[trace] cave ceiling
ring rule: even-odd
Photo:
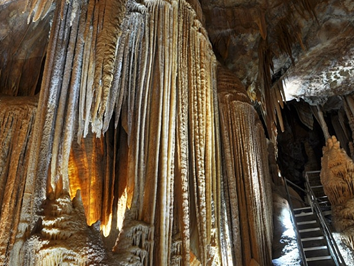
[[[354,5],[353,1],[316,1],[268,0],[248,1],[244,0],[234,1],[203,0],[202,4],[205,17],[205,21],[209,36],[219,60],[235,73],[249,90],[256,88],[259,81],[257,74],[259,65],[259,43],[264,39],[273,58],[269,65],[274,68],[271,73],[273,82],[281,79],[285,81],[285,89],[288,101],[294,98],[302,98],[313,104],[323,103],[327,97],[346,94],[350,93],[353,74],[353,20]]]
[[[324,104],[328,97],[336,95],[345,95],[352,92],[351,84],[353,79],[354,65],[352,57],[354,32],[353,22],[354,14],[354,3],[350,0],[317,1],[313,0],[259,0],[255,1],[241,0],[202,0],[200,14],[207,30],[216,55],[220,62],[234,72],[245,86],[251,96],[256,95],[258,90],[264,89],[264,77],[260,73],[259,68],[270,69],[271,83],[268,87],[273,85],[280,80],[284,81],[284,87],[287,100],[302,98],[310,104]],[[0,0],[0,39],[1,93],[14,96],[36,94],[38,81],[42,64],[46,49],[51,18],[50,5],[42,8],[49,14],[39,19],[29,16],[26,0]],[[261,49],[266,49],[267,59],[261,58],[260,53]],[[261,100],[261,96],[252,98]]]

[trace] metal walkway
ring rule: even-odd
[[[306,172],[306,191],[285,178],[285,186],[292,215],[292,220],[297,238],[299,250],[303,266],[344,266],[346,265],[341,255],[331,232],[329,224],[331,220],[331,206],[323,190],[320,180],[320,171],[313,171],[309,172]],[[289,194],[288,185],[305,192],[306,200],[302,202],[305,207],[297,208],[293,208],[293,197]]]

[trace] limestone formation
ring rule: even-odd
[[[354,250],[354,211],[353,207],[354,197],[354,163],[342,148],[340,148],[340,144],[334,135],[332,138],[328,139],[326,145],[323,149],[321,176],[321,182],[323,185],[325,194],[327,195],[332,207],[332,214],[333,224],[336,230],[341,233],[341,235],[345,242]]]
[[[245,92],[240,90],[241,99],[229,102],[228,98],[240,88],[227,85],[231,80],[221,71],[216,71],[216,59],[204,28],[192,6],[201,11],[198,1],[190,4],[182,0],[167,2],[150,1],[143,4],[131,1],[63,1],[33,1],[28,2],[28,20],[30,24],[45,19],[49,14],[53,17],[39,96],[34,98],[1,98],[1,141],[2,145],[0,191],[1,221],[1,259],[7,265],[37,265],[60,264],[95,265],[229,265],[270,264],[272,231],[271,214],[271,198],[266,139],[260,122]],[[231,117],[228,108],[233,108],[235,113]],[[116,236],[115,243],[106,240]]]
[[[216,71],[216,59],[204,28],[192,6],[183,0],[168,2],[148,2],[141,4],[131,1],[83,1],[55,1],[53,17],[37,108],[37,98],[25,100],[1,98],[1,139],[3,144],[1,182],[1,225],[6,229],[1,236],[1,258],[6,263],[21,265],[73,264],[78,265],[176,265],[222,265],[269,264],[272,237],[270,183],[265,136],[257,115],[244,92],[242,101],[226,103],[233,106],[235,113],[233,117],[227,118],[224,103],[226,95],[235,93],[232,86],[225,86],[223,73]],[[50,1],[33,1],[28,3],[30,24],[44,19],[52,9]],[[227,130],[226,123],[231,118],[234,126]],[[219,122],[218,86],[221,115],[223,119]],[[116,236],[115,243],[104,240]],[[196,10],[200,10],[199,3],[192,3]],[[248,217],[254,217],[248,226]],[[221,125],[223,138],[219,138]],[[17,172],[21,178],[14,180]],[[235,145],[231,151],[228,145]],[[10,159],[16,162],[10,166]],[[222,164],[222,154],[226,160]]]
[[[234,257],[236,265],[267,265],[271,264],[272,218],[269,212],[272,208],[271,185],[271,178],[268,163],[267,143],[264,134],[263,128],[257,114],[253,108],[242,84],[233,74],[219,67],[218,72],[218,89],[219,101],[222,154],[224,158],[223,162],[224,180],[223,178],[224,194],[222,200],[223,208],[227,218],[232,223],[225,228],[232,231],[232,243],[233,249],[229,255]]]
[[[332,13],[324,8],[334,6],[343,20],[347,27],[339,36],[339,50],[350,46],[351,35],[346,42],[342,36],[352,32],[352,24],[346,24],[354,9],[348,1],[306,1],[259,1],[155,0],[0,0],[0,265],[270,265],[272,245],[272,181],[280,185],[276,163],[277,135],[288,126],[283,120],[286,87],[285,72],[292,74],[293,80],[305,72],[295,67],[296,63],[321,54],[317,41],[308,37],[317,29],[313,21],[319,23],[320,40],[330,38],[329,43],[334,43],[334,36],[324,34],[324,28],[334,22],[326,16]],[[351,49],[333,65],[325,61],[325,67],[317,70],[331,69],[342,78],[328,77],[330,92],[351,80]],[[341,138],[348,139],[347,118],[352,129],[352,97],[346,95],[344,108],[334,129],[342,128]],[[311,128],[316,124],[311,115],[301,114],[301,120]],[[320,113],[321,123],[328,136],[332,126],[325,127],[325,114]],[[335,175],[335,165],[328,161],[328,173]],[[341,188],[345,193],[333,201],[349,197],[346,188]],[[335,49],[325,59],[335,58]],[[311,66],[318,63],[317,59],[307,63]],[[339,70],[343,62],[348,64],[345,69]],[[329,193],[338,193],[337,189],[328,189]],[[339,228],[344,228],[345,223],[337,222]],[[269,165],[268,145],[271,152]]]

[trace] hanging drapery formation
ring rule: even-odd
[[[191,7],[183,0],[170,2],[151,2],[146,6],[130,3],[130,13],[123,23],[123,33],[120,39],[120,51],[116,74],[113,83],[121,84],[120,89],[113,89],[110,93],[117,93],[116,117],[120,117],[127,146],[122,148],[118,159],[121,171],[119,173],[117,219],[118,228],[122,228],[114,250],[125,263],[143,263],[149,265],[188,265],[192,257],[197,259],[203,264],[211,260],[219,261],[220,249],[218,243],[218,228],[220,160],[218,153],[218,137],[215,121],[215,58],[205,32]],[[131,209],[124,214],[126,208]]]
[[[12,265],[44,265],[49,264],[110,265],[116,260],[121,265],[229,265],[270,264],[271,216],[269,174],[266,142],[262,126],[244,91],[235,93],[234,89],[239,89],[222,69],[216,74],[216,60],[206,33],[194,9],[201,10],[199,3],[193,2],[193,7],[183,0],[165,1],[148,1],[143,4],[121,0],[82,0],[58,1],[55,6],[38,104],[37,113],[31,109],[26,135],[18,136],[24,144],[32,134],[29,150],[22,154],[25,167],[23,178],[16,181],[18,197],[23,200],[14,209],[14,220],[2,225],[17,229],[1,236],[1,256],[8,257]],[[43,19],[53,3],[39,0],[28,2],[29,20]],[[0,136],[5,139],[13,138],[11,126],[5,126]],[[114,252],[106,252],[101,241],[114,237],[116,241],[104,245]],[[222,139],[219,135],[219,103],[221,112]],[[5,181],[0,178],[0,193]],[[221,89],[217,98],[217,85]],[[275,103],[282,97],[278,94]],[[104,236],[99,236],[99,229]]]
[[[353,249],[354,247],[354,238],[353,229],[354,217],[353,205],[354,197],[354,164],[352,160],[341,147],[335,136],[333,136],[327,140],[326,145],[323,149],[323,156],[321,162],[322,166],[320,175],[325,194],[327,195],[332,207],[332,219],[334,227],[337,231],[341,233],[341,236],[345,243]]]
[[[278,80],[276,83],[272,84],[271,70],[273,70],[273,60],[272,62],[273,53],[270,48],[266,40],[261,39],[258,49],[259,61],[259,65],[258,69],[259,81],[260,85],[259,92],[257,99],[261,104],[262,115],[266,125],[266,127],[269,137],[273,143],[276,143],[277,129],[278,124],[282,133],[284,130],[283,120],[281,112],[281,108],[283,108],[286,101],[283,84],[283,80]]]
[[[267,145],[262,125],[255,110],[252,106],[242,85],[231,73],[224,69],[218,67],[218,89],[220,116],[220,124],[222,140],[222,151],[224,159],[223,200],[223,209],[229,222],[224,231],[230,230],[232,234],[229,238],[233,248],[225,259],[232,256],[234,261],[231,265],[250,265],[253,259],[260,265],[271,265],[272,222],[271,207],[272,202],[271,193],[271,178],[269,172]]]
[[[283,104],[286,100],[283,85],[282,69],[278,69],[278,73],[274,73],[274,67],[273,58],[279,55],[279,53],[287,54],[290,60],[292,65],[295,65],[295,60],[293,56],[293,49],[295,45],[300,45],[303,50],[306,50],[302,38],[302,24],[296,14],[300,15],[300,18],[307,20],[312,19],[317,20],[315,9],[317,4],[315,1],[304,0],[300,1],[286,0],[283,6],[278,6],[279,11],[271,15],[267,16],[267,20],[272,28],[274,28],[274,32],[263,32],[268,28],[259,26],[262,38],[260,40],[258,46],[258,81],[256,95],[251,96],[260,103],[261,107],[262,115],[266,125],[268,136],[273,143],[276,143],[277,125],[283,133],[284,129],[280,107],[283,108]],[[273,20],[277,23],[271,26]],[[262,25],[259,21],[257,24]],[[277,17],[271,17],[275,15]]]
[[[0,223],[1,227],[0,234],[0,262],[9,263],[9,254],[15,242],[18,223],[21,207],[21,201],[27,174],[29,154],[28,143],[30,143],[33,136],[32,131],[37,108],[38,97],[22,97],[18,98],[6,97],[0,97],[0,145],[2,153],[0,157]]]
[[[107,6],[104,0],[99,2],[93,1],[57,1],[54,14],[42,82],[38,105],[41,112],[37,112],[33,129],[34,137],[29,150],[28,169],[26,175],[25,185],[23,194],[18,196],[22,199],[21,213],[15,222],[17,230],[16,241],[11,252],[11,260],[14,265],[22,265],[26,259],[35,262],[41,260],[32,253],[30,260],[26,251],[33,243],[33,237],[27,241],[29,236],[28,232],[42,226],[40,221],[44,221],[47,217],[43,217],[42,211],[46,204],[62,197],[66,197],[70,194],[69,159],[72,141],[77,133],[78,110],[78,102],[82,80],[87,79],[82,70],[84,49],[92,49],[96,54],[88,53],[92,56],[99,57],[104,53],[107,58],[115,54],[115,49],[97,44],[88,38],[85,33],[92,29],[100,36],[96,38],[104,44],[106,36],[118,36],[120,20],[110,17],[105,20],[103,16],[112,12],[112,5],[119,5],[120,9],[114,9],[115,15],[124,18],[124,1],[120,4],[112,0]],[[100,76],[101,80],[111,72],[102,70],[104,65],[111,65],[103,60],[100,64],[96,64],[96,71],[105,73]],[[37,7],[30,11],[42,13],[41,8],[47,1],[38,1],[32,5]],[[60,217],[63,213],[58,210],[52,218],[65,223]],[[109,213],[102,211],[104,217],[96,216],[107,223]],[[43,242],[48,241],[43,230],[38,229]],[[110,181],[106,177],[102,183],[108,186]],[[112,198],[112,195],[106,195],[102,202],[107,202],[107,198]],[[105,204],[99,203],[102,209],[107,209]],[[35,13],[34,18],[43,16],[46,14],[39,15]],[[84,204],[86,209],[90,209],[90,204]],[[91,198],[91,206],[96,204]],[[105,97],[100,95],[96,101]],[[83,237],[81,244],[86,243]],[[96,24],[98,18],[101,25]],[[103,33],[102,27],[107,25]],[[51,240],[59,237],[54,235]],[[76,196],[76,190],[71,196]],[[60,230],[54,231],[60,235]],[[93,16],[94,11],[97,17]],[[103,11],[107,8],[107,12]]]

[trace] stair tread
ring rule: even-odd
[[[311,237],[301,238],[301,241],[306,241],[319,240],[324,239],[324,236],[318,236],[314,237]]]
[[[328,260],[332,259],[332,257],[328,255],[329,256],[320,256],[316,257],[306,258],[307,261],[311,261],[324,260]]]
[[[310,185],[311,188],[322,188],[324,186],[322,185],[316,185],[312,186]]]
[[[315,228],[301,229],[300,228],[299,233],[309,232],[320,231],[320,228],[319,227],[315,227]]]
[[[298,225],[312,224],[318,222],[315,220],[310,220],[308,221],[302,221],[295,223]]]
[[[324,245],[320,245],[322,246],[318,246],[303,248],[304,251],[310,251],[317,250],[328,249],[328,246]]]
[[[311,211],[312,212],[302,212],[298,214],[295,214],[295,217],[299,217],[311,215],[315,214]]]
[[[305,207],[295,208],[292,210],[296,211],[303,210],[307,210],[313,208],[311,206],[307,206]]]

